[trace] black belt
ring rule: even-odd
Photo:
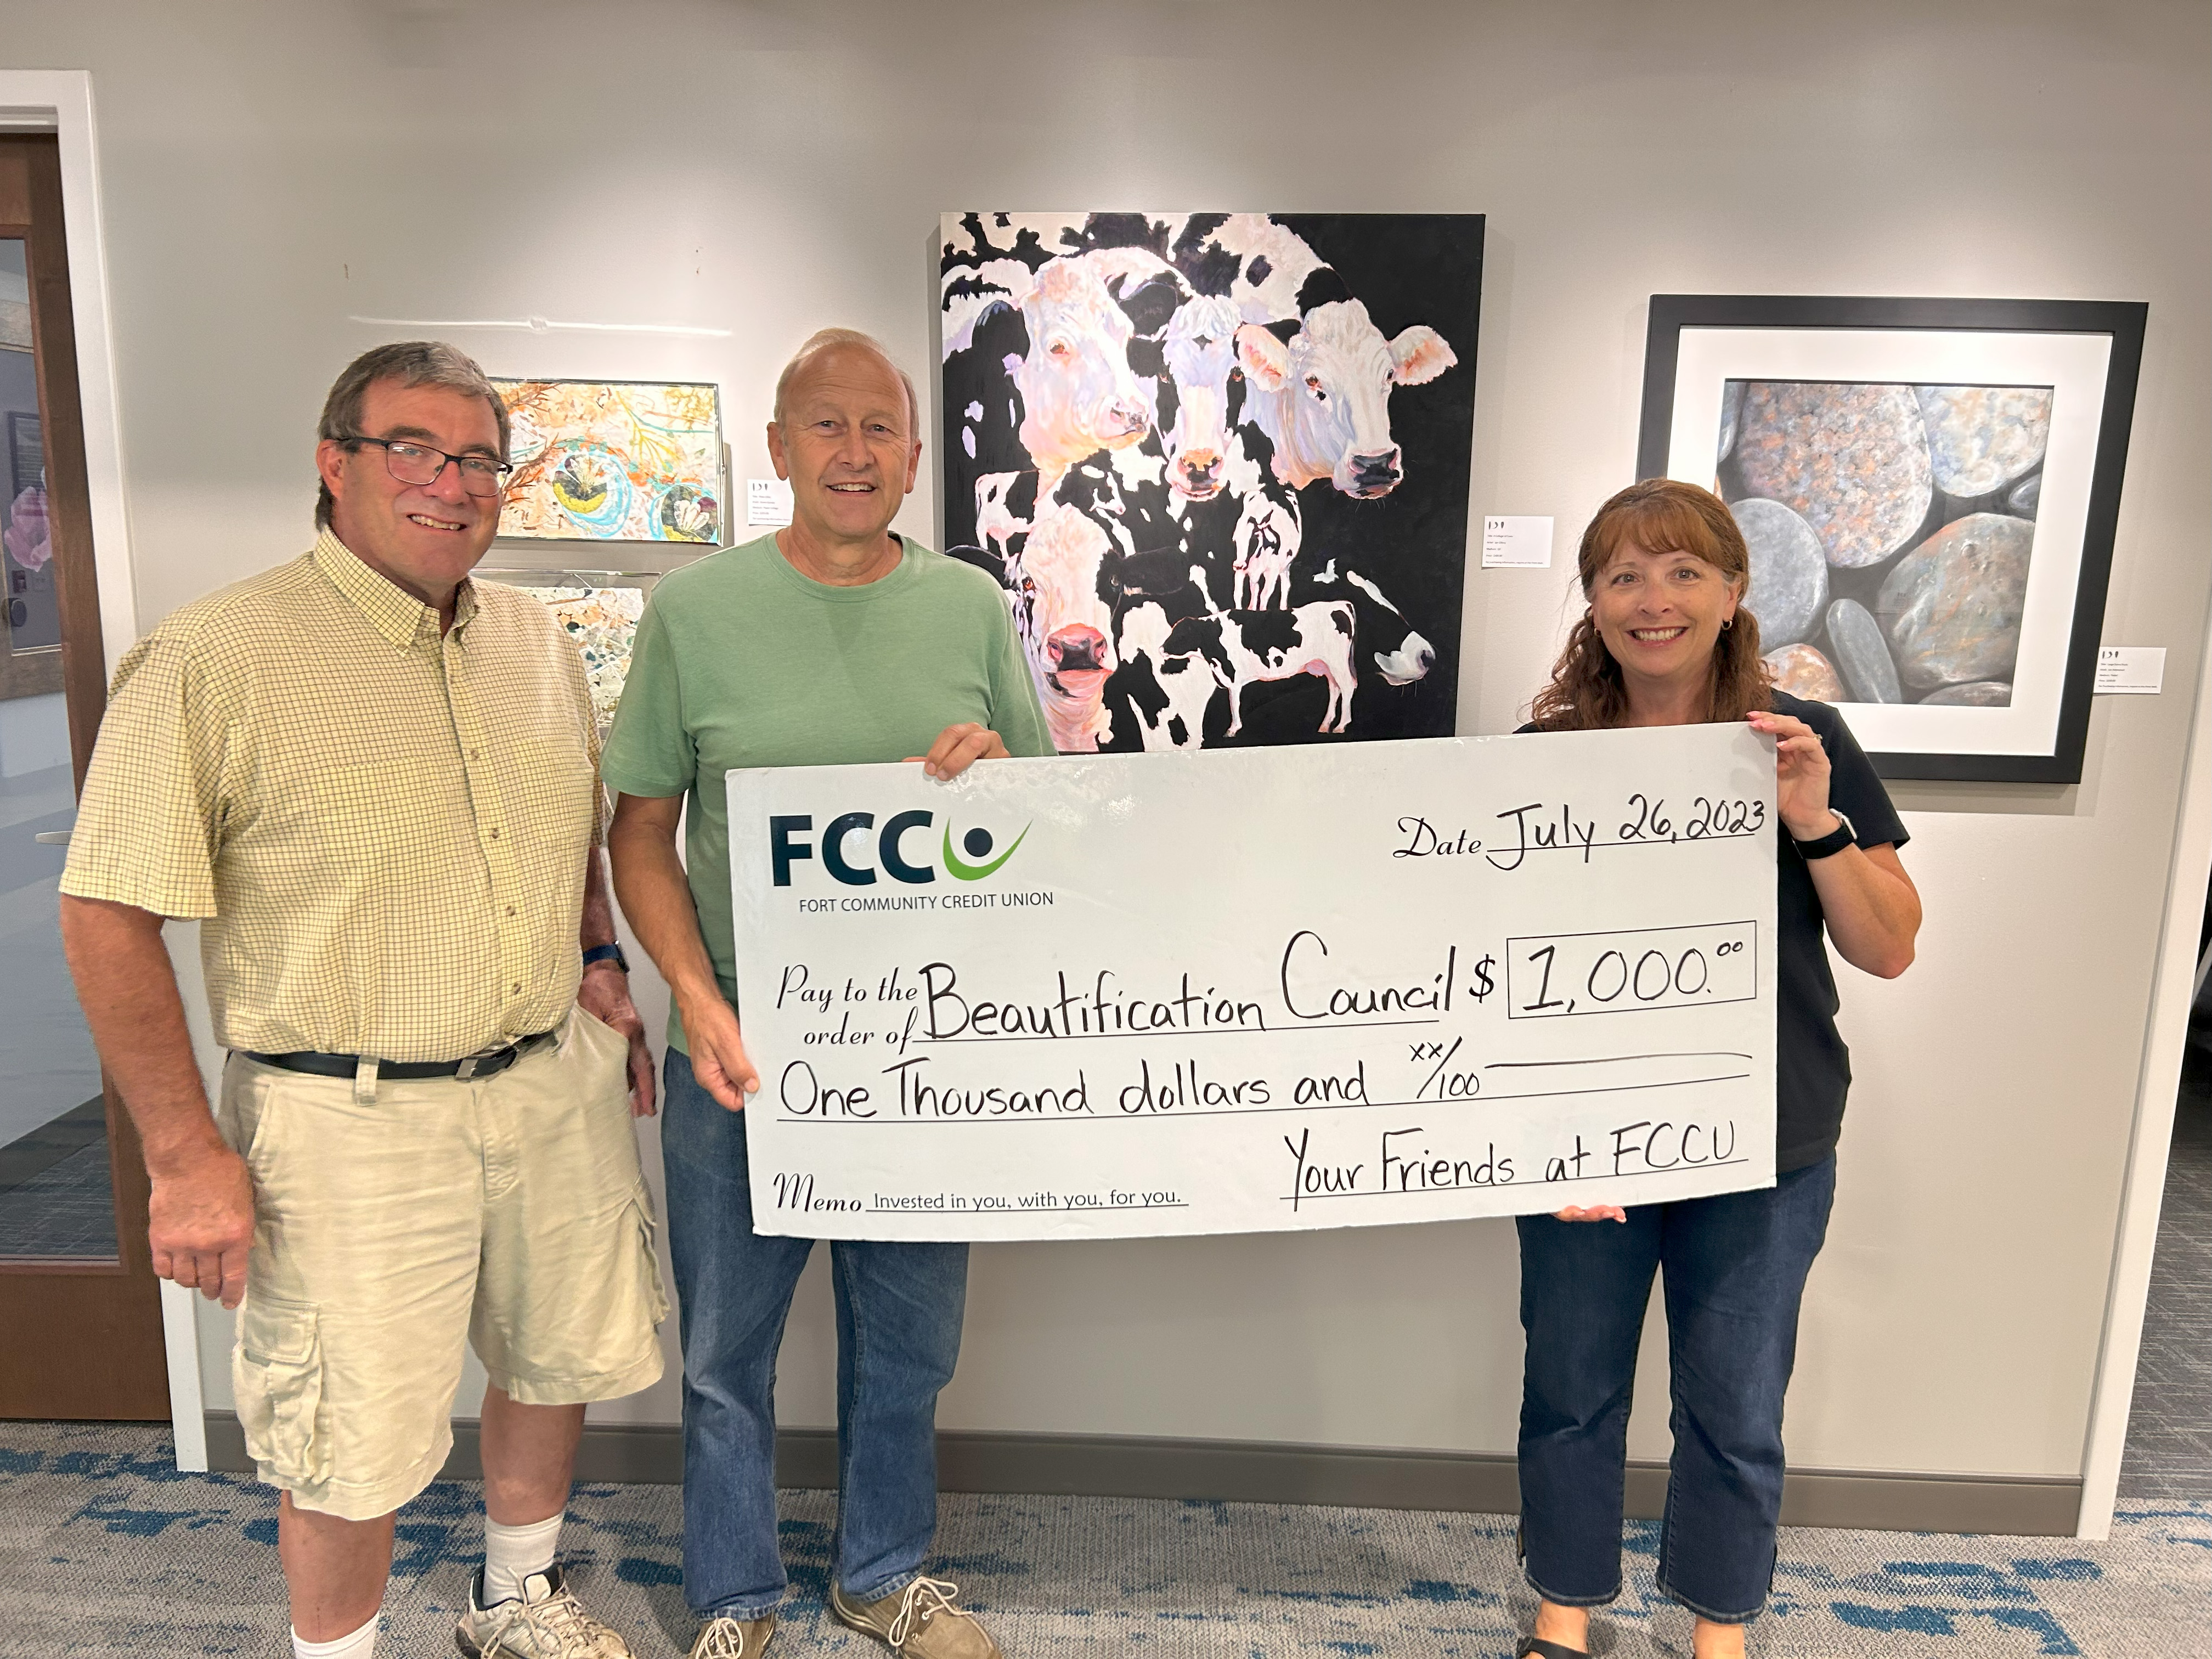
[[[450,1077],[464,1081],[483,1078],[507,1069],[528,1053],[554,1038],[557,1027],[521,1038],[508,1045],[448,1062],[374,1062],[380,1079],[409,1080]],[[256,1062],[294,1072],[336,1078],[356,1077],[363,1058],[359,1055],[306,1052],[279,1054],[240,1051]]]

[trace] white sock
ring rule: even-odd
[[[485,1607],[524,1597],[526,1578],[550,1568],[556,1558],[558,1537],[566,1516],[563,1510],[538,1523],[509,1527],[487,1519],[484,1584],[481,1606]]]
[[[291,1632],[292,1650],[295,1659],[374,1659],[380,1616],[373,1613],[366,1623],[356,1631],[327,1642],[315,1643],[302,1639],[295,1629]]]

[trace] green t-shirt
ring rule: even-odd
[[[736,994],[725,772],[732,769],[895,762],[925,754],[945,726],[969,720],[989,726],[1017,757],[1054,752],[1024,653],[1000,588],[981,572],[904,538],[902,562],[882,579],[854,587],[823,585],[799,574],[768,537],[706,557],[666,575],[656,586],[638,627],[623,696],[600,764],[605,785],[619,793],[658,799],[687,793],[686,867],[704,941],[726,997]],[[667,1040],[689,1053],[673,1007]]]

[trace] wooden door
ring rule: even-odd
[[[137,1136],[92,1054],[61,964],[55,881],[105,702],[106,667],[100,623],[56,139],[46,136],[0,136],[0,1419],[162,1419],[170,1415],[159,1298],[146,1237],[149,1185]]]

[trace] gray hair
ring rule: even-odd
[[[919,402],[914,381],[877,339],[866,333],[851,329],[833,327],[820,330],[806,340],[780,373],[775,390],[774,422],[782,426],[787,388],[804,366],[823,351],[843,348],[862,349],[875,355],[896,374],[905,392],[909,421],[909,440],[919,434]]]
[[[510,419],[503,398],[474,360],[450,343],[431,341],[409,341],[378,346],[359,356],[342,372],[327,395],[318,427],[319,440],[343,442],[366,435],[360,431],[367,392],[377,381],[392,380],[406,388],[435,386],[483,398],[491,406],[497,425],[501,460],[506,460],[510,443]],[[319,530],[329,528],[335,501],[326,483],[320,487],[314,519]]]

